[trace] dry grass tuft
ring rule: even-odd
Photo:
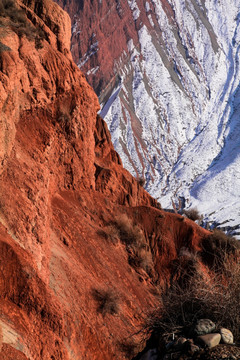
[[[113,315],[118,313],[120,308],[119,307],[119,303],[120,301],[118,293],[113,289],[107,288],[109,289],[94,289],[92,290],[92,294],[94,298],[98,305],[97,309],[104,317],[107,313]]]
[[[203,262],[213,269],[220,271],[224,270],[225,265],[228,261],[229,257],[236,260],[239,256],[240,248],[240,242],[233,237],[228,236],[223,232],[221,230],[215,229],[211,235],[203,239],[202,244],[203,251],[202,252],[202,258]]]
[[[118,228],[120,236],[121,242],[127,245],[130,245],[139,248],[144,247],[145,241],[145,239],[142,231],[137,225],[133,225],[132,222],[129,217],[125,214],[122,214],[116,217],[116,227]]]
[[[0,0],[0,24],[4,25],[4,21],[1,21],[1,18],[8,20],[8,24],[11,28],[20,38],[26,36],[30,40],[35,40],[35,45],[38,49],[42,47],[42,41],[44,38],[44,34],[41,29],[37,29],[31,25],[27,18],[27,16],[24,10],[20,8],[16,1],[17,0]]]
[[[118,241],[120,238],[119,230],[113,225],[108,225],[110,226],[105,227],[102,229],[97,230],[97,234],[105,238],[106,240],[115,245]]]
[[[137,179],[138,183],[142,188],[144,186],[146,181],[145,180],[143,177],[140,177],[138,180]]]
[[[158,338],[172,336],[173,333],[187,336],[192,325],[199,319],[204,318],[208,318],[215,322],[218,326],[226,327],[233,332],[235,339],[239,339],[240,333],[240,314],[239,310],[240,296],[240,273],[239,252],[238,255],[238,261],[232,261],[231,257],[224,257],[224,268],[219,272],[217,268],[201,273],[200,271],[192,272],[186,272],[187,268],[183,269],[183,275],[178,278],[178,280],[170,284],[166,285],[165,289],[161,289],[160,303],[158,308],[151,312],[148,316],[145,323],[144,328],[147,333],[157,334]],[[196,269],[196,264],[192,264],[194,268]]]
[[[185,210],[184,209],[184,214],[191,220],[195,221],[197,220],[201,220],[202,218],[202,217],[199,212],[196,208],[191,208],[193,209]]]
[[[153,269],[153,264],[152,255],[146,242],[143,232],[139,226],[133,224],[129,217],[125,214],[120,214],[116,219],[116,226],[119,232],[121,242],[125,244],[128,252],[128,260],[130,265],[136,269],[140,268],[145,270],[150,276]]]

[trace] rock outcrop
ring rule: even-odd
[[[2,359],[88,359],[109,360],[129,358],[123,350],[129,348],[123,344],[129,342],[138,344],[140,336],[138,332],[144,313],[157,302],[153,292],[155,284],[170,278],[171,264],[179,256],[182,246],[193,252],[200,250],[201,239],[209,233],[182,216],[163,212],[157,203],[123,167],[119,155],[115,152],[107,126],[97,114],[99,107],[97,97],[78,68],[71,59],[69,48],[70,21],[66,13],[50,1],[22,1],[12,7],[14,11],[10,17],[9,8],[0,19],[0,132],[0,275],[0,325],[2,329]],[[144,236],[145,245],[152,262],[152,270],[148,272],[138,266],[130,266],[126,244],[122,243],[120,237],[113,243],[103,236],[103,229],[111,224],[114,228],[116,215],[127,214],[130,221]],[[93,296],[94,290],[103,295],[106,290],[117,295],[109,298],[118,300],[118,310],[101,313],[97,298]]]

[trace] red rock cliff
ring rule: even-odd
[[[187,219],[183,223],[180,216],[166,213],[156,208],[157,204],[122,166],[118,154],[114,151],[106,124],[97,114],[99,108],[98,99],[73,61],[69,52],[70,26],[69,16],[57,5],[47,0],[23,1],[13,8],[17,20],[6,13],[1,17],[0,38],[0,133],[0,274],[0,327],[2,331],[2,344],[1,359],[90,359],[107,360],[130,358],[121,349],[121,344],[128,339],[138,342],[140,337],[137,333],[145,312],[156,303],[152,290],[157,282],[161,282],[161,273],[168,277],[171,261],[177,258],[180,249],[184,246],[197,250],[200,240],[206,232]],[[119,214],[127,213],[129,220],[141,229],[153,263],[150,276],[144,269],[129,266],[129,254],[125,245],[118,240],[110,243],[103,232]],[[119,310],[116,315],[100,313],[93,292],[99,289],[110,289],[118,294]]]

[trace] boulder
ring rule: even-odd
[[[193,334],[198,336],[207,334],[211,333],[215,330],[216,326],[215,326],[214,322],[213,322],[209,319],[200,319],[195,326],[193,332]]]
[[[233,344],[233,339],[234,341],[233,335],[231,331],[225,328],[221,328],[220,331],[221,337],[221,341],[225,344]]]
[[[222,336],[218,333],[212,333],[210,334],[202,335],[197,338],[197,341],[201,344],[210,348],[212,348],[216,346],[220,343],[221,337]]]

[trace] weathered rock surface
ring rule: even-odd
[[[225,344],[233,344],[233,339],[234,341],[233,335],[231,331],[225,328],[221,328],[220,331],[221,337],[221,341]]]
[[[138,329],[144,312],[155,305],[156,300],[153,294],[154,284],[169,278],[170,264],[178,255],[183,246],[192,251],[199,251],[201,239],[209,233],[189,220],[182,221],[182,216],[158,210],[156,202],[122,166],[120,158],[113,148],[107,126],[97,114],[99,107],[97,97],[71,58],[69,50],[69,18],[58,6],[50,1],[25,1],[18,3],[27,15],[27,24],[42,34],[39,45],[33,35],[19,34],[7,17],[1,18],[0,39],[3,50],[0,54],[0,256],[0,284],[0,323],[3,333],[1,359],[88,359],[109,360],[129,358],[121,350],[121,344]],[[117,214],[126,213],[131,221],[142,229],[153,264],[151,277],[141,268],[133,268],[129,264],[125,245],[119,241],[115,244],[110,243],[99,234],[100,230],[112,223]],[[98,305],[92,295],[92,290],[101,288],[117,291],[119,299],[119,312],[115,315],[98,313]],[[134,340],[138,344],[140,335],[135,335]]]
[[[207,347],[212,348],[216,346],[220,343],[221,337],[222,336],[218,333],[212,333],[210,334],[202,335],[198,337],[198,341],[202,344],[205,344]]]
[[[194,335],[206,335],[206,334],[214,332],[214,331],[216,327],[214,323],[214,322],[209,319],[200,319],[195,326],[193,331]]]

